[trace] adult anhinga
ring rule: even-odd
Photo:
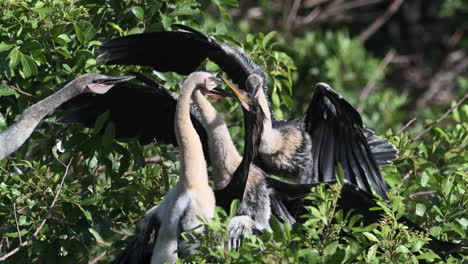
[[[133,78],[128,76],[116,77],[93,73],[80,76],[68,83],[61,89],[48,97],[31,106],[19,117],[15,123],[10,126],[4,131],[0,133],[0,160],[1,160],[15,151],[27,140],[41,120],[63,103],[83,93],[91,93],[104,94],[117,83],[129,80]]]
[[[261,68],[237,48],[224,43],[186,26],[178,25],[176,27],[187,31],[156,32],[125,36],[105,42],[100,48],[102,53],[98,59],[110,64],[153,66],[155,70],[164,72],[171,71],[181,74],[187,74],[193,71],[206,59],[214,61],[235,82],[243,89],[248,91],[247,86],[255,87],[259,85],[263,88],[259,92],[258,99],[266,115],[263,134],[256,163],[266,172],[297,179],[302,183],[330,182],[336,180],[335,166],[340,162],[345,172],[345,181],[371,193],[371,187],[385,199],[387,187],[377,165],[389,164],[396,156],[396,149],[385,140],[375,136],[373,132],[363,126],[359,113],[340,96],[323,85],[318,86],[308,110],[302,119],[287,121],[273,119],[266,94],[267,90],[265,74]],[[328,118],[327,114],[333,113],[334,109],[342,110],[339,118]],[[248,80],[258,83],[245,84],[251,74],[256,74],[261,77]],[[333,95],[325,95],[324,90]]]

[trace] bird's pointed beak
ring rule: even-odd
[[[237,97],[241,104],[243,108],[247,110],[248,111],[250,110],[249,103],[250,103],[250,99],[243,93],[238,89],[229,81],[228,80],[223,78],[223,80],[226,84],[232,91],[236,97]]]
[[[131,80],[135,78],[135,76],[108,76],[108,78],[102,80],[103,83],[107,85],[110,84],[114,84]]]
[[[86,85],[86,90],[89,92],[99,94],[104,94],[108,92],[115,84],[127,81],[135,78],[135,76],[107,76],[106,78],[95,80],[95,82]]]
[[[210,77],[209,80],[211,82],[211,86],[217,86],[207,92],[205,92],[206,95],[211,98],[217,100],[226,97],[234,97],[234,95],[228,92],[220,87],[223,83],[224,82],[220,79],[216,77]]]

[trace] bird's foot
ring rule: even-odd
[[[241,216],[236,216],[232,218],[229,224],[228,231],[228,249],[229,251],[237,249],[240,245],[243,238],[245,234],[249,233],[252,234],[252,229],[254,228],[255,224],[253,220],[248,216],[243,215]]]

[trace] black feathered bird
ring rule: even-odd
[[[387,198],[386,192],[388,188],[383,179],[378,166],[389,164],[397,157],[397,150],[385,140],[375,136],[374,132],[365,127],[359,114],[349,103],[327,85],[322,83],[318,84],[310,105],[302,119],[287,121],[274,119],[269,108],[265,75],[262,69],[237,48],[233,47],[186,26],[178,25],[176,27],[185,31],[145,33],[118,38],[105,42],[101,48],[102,55],[98,58],[109,64],[138,65],[148,65],[161,72],[172,71],[183,75],[195,70],[203,60],[209,59],[218,64],[243,90],[250,91],[248,87],[254,87],[259,85],[263,88],[259,93],[259,101],[266,115],[263,134],[256,163],[267,172],[281,176],[294,178],[301,183],[319,183],[336,181],[336,165],[340,163],[344,170],[345,187],[342,196],[351,195],[355,207],[361,202],[367,204],[365,200],[372,201],[371,189],[375,190],[381,197]],[[276,189],[278,197],[291,195],[290,191],[295,190],[299,197],[307,188],[303,185],[269,179],[275,182],[269,184]],[[372,221],[376,219],[375,214],[369,212],[367,206],[363,206],[364,218],[369,214],[368,220]],[[342,199],[342,207],[350,209],[347,202]],[[355,190],[368,196],[355,195]],[[254,74],[261,77],[248,79]],[[287,208],[291,211],[296,208]]]
[[[385,140],[378,137],[370,130],[364,127],[358,112],[338,94],[323,84],[318,85],[309,108],[302,119],[287,121],[274,119],[269,108],[266,80],[264,71],[240,50],[186,26],[176,25],[176,27],[187,31],[170,31],[138,34],[126,36],[107,41],[100,47],[101,54],[98,59],[109,64],[150,66],[161,72],[171,71],[181,74],[187,74],[195,70],[204,60],[209,59],[219,65],[240,88],[249,91],[246,87],[249,81],[256,82],[248,86],[255,87],[259,85],[263,88],[259,95],[259,101],[266,115],[264,129],[256,163],[266,172],[285,177],[292,177],[303,183],[313,183],[328,182],[336,180],[335,166],[340,162],[345,172],[345,181],[356,186],[365,191],[370,192],[372,187],[381,196],[385,198],[388,189],[377,165],[390,164],[396,157],[397,150]],[[254,73],[261,78],[247,79]]]

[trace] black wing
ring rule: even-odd
[[[144,230],[138,230],[140,232],[134,240],[128,244],[125,248],[117,257],[111,264],[150,264],[153,250],[157,238],[160,225],[159,221],[155,215],[154,215],[147,220],[149,220]]]
[[[245,91],[245,80],[252,74],[257,74],[263,78],[264,88],[266,93],[266,80],[264,71],[241,51],[237,48],[227,44],[219,42],[215,39],[187,26],[181,25],[174,25],[174,27],[187,31],[169,31],[146,33],[125,36],[117,38],[104,42],[99,50],[102,54],[97,59],[109,64],[120,65],[131,65],[152,66],[156,71],[165,72],[175,72],[180,74],[187,75],[195,71],[203,61],[208,59],[214,62],[236,83]]]
[[[356,186],[361,189],[370,193],[372,187],[382,198],[387,198],[386,191],[389,189],[384,180],[364,134],[362,120],[358,112],[345,100],[337,93],[330,88],[327,84],[318,83],[313,98],[303,120],[304,127],[311,137],[312,143],[313,165],[313,172],[314,180],[318,182],[333,182],[336,178],[336,167],[338,163],[344,168],[344,181]]]
[[[142,85],[128,82],[124,82],[115,85],[108,93],[100,95],[83,94],[76,97],[61,106],[59,109],[66,112],[58,121],[62,123],[80,123],[87,127],[93,127],[98,117],[109,110],[109,117],[106,124],[113,122],[115,126],[116,138],[120,139],[129,138],[138,138],[141,144],[146,144],[156,141],[159,143],[177,145],[174,127],[174,118],[178,95],[155,83],[152,85]],[[205,130],[199,121],[200,115],[195,105],[192,105],[191,110],[192,122],[201,140],[204,150],[206,159],[209,160],[208,149],[208,138]]]
[[[362,130],[376,161],[379,166],[391,165],[393,161],[398,158],[398,151],[395,146],[390,143],[385,139],[379,137],[375,135],[375,132],[365,127],[364,126]]]

